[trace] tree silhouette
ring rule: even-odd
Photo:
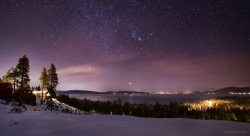
[[[48,75],[49,87],[53,88],[55,90],[58,84],[58,75],[57,74],[55,65],[52,63],[49,70],[48,71]]]
[[[13,82],[13,93],[15,93],[16,88],[18,81],[18,79],[17,79],[19,75],[19,74],[15,68],[10,68],[7,72],[5,76],[3,76],[3,81],[5,82],[9,82],[9,83]]]
[[[29,75],[30,68],[29,64],[29,60],[27,56],[25,54],[24,56],[20,58],[17,65],[15,69],[17,72],[18,76],[20,79],[20,87],[22,88],[26,87],[24,88],[29,88],[29,84],[30,80]]]
[[[46,68],[43,68],[40,75],[39,79],[41,84],[42,95],[41,104],[43,104],[43,92],[44,88],[47,88],[48,89],[49,84],[48,80],[48,76]]]
[[[47,108],[50,109],[52,112],[53,105],[52,98],[56,98],[56,88],[58,84],[58,76],[57,74],[55,65],[52,63],[49,70],[48,71],[48,85],[49,83],[48,90],[49,95],[50,93],[49,100],[47,103],[47,107],[46,110]]]

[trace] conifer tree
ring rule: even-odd
[[[53,107],[53,103],[52,98],[56,98],[56,93],[55,91],[58,84],[58,76],[57,74],[55,65],[52,63],[49,70],[48,71],[48,93],[50,94],[49,99],[47,103],[47,108],[45,109],[50,109],[52,112]]]
[[[3,82],[9,82],[9,83],[13,82],[13,90],[15,94],[16,87],[18,82],[18,79],[17,79],[19,75],[19,74],[15,68],[10,68],[7,72],[5,76],[3,76]]]
[[[30,68],[29,64],[29,60],[27,56],[25,54],[24,56],[20,58],[18,63],[15,69],[17,72],[18,76],[20,79],[20,87],[22,88],[26,87],[27,89],[29,86],[30,79],[29,76]]]
[[[48,80],[48,76],[46,68],[43,68],[40,75],[39,79],[41,84],[42,96],[41,103],[43,103],[43,96],[44,98],[43,93],[44,88],[47,88],[48,89],[49,84]]]
[[[56,95],[55,91],[58,84],[58,76],[57,74],[55,65],[52,63],[49,70],[48,71],[48,81],[49,85],[48,90],[50,94],[51,95],[53,95],[50,97],[55,97],[55,93]]]

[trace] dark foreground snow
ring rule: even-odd
[[[57,113],[53,112],[33,111],[29,110],[20,114],[18,113],[9,113],[11,107],[7,105],[0,104],[0,136],[250,136],[250,123],[245,123],[226,121],[203,120],[181,119],[164,119],[142,118],[126,116],[102,115],[76,115]]]

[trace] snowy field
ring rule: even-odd
[[[0,136],[250,136],[250,123],[245,123],[226,121],[203,120],[181,119],[164,119],[142,118],[126,116],[102,115],[80,115],[66,114],[46,111],[33,111],[31,107],[28,108],[28,110],[22,113],[9,113],[11,106],[7,105],[0,104]]]

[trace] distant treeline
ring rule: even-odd
[[[203,119],[210,120],[208,119],[223,120],[228,120],[246,122],[250,122],[250,110],[232,109],[228,110],[228,109],[223,108],[223,106],[214,108],[209,108],[207,111],[190,110],[189,106],[184,105],[180,103],[172,103],[172,102],[168,105],[163,105],[158,103],[154,104],[131,104],[126,102],[122,103],[120,99],[113,101],[114,102],[108,101],[103,102],[101,101],[93,101],[86,99],[82,99],[72,98],[67,95],[59,95],[58,100],[69,105],[79,109],[86,112],[87,113],[108,114],[121,115],[127,115],[141,117],[164,118],[184,118]]]

